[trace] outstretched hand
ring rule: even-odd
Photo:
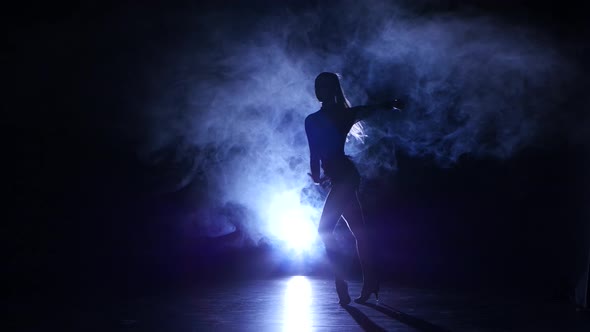
[[[388,101],[383,103],[383,105],[386,109],[391,110],[402,111],[405,106],[405,103],[402,101],[398,99],[394,99],[393,101]]]

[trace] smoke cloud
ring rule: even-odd
[[[149,131],[139,154],[146,163],[174,170],[160,176],[168,178],[161,191],[174,191],[190,186],[206,203],[187,217],[186,231],[209,236],[220,236],[239,230],[255,243],[266,238],[273,242],[280,233],[276,228],[295,223],[317,225],[324,191],[310,185],[307,142],[303,125],[305,116],[321,108],[313,92],[313,80],[322,70],[342,73],[345,93],[353,105],[403,98],[407,106],[402,113],[382,112],[365,121],[367,139],[365,144],[349,142],[346,151],[354,157],[365,177],[375,177],[394,171],[397,167],[395,151],[433,159],[446,168],[466,155],[478,158],[508,158],[535,141],[551,113],[562,101],[562,94],[574,70],[548,37],[533,29],[475,13],[433,14],[418,16],[399,6],[371,0],[358,5],[351,1],[328,7],[320,5],[303,10],[268,10],[261,12],[213,11],[203,14],[186,12],[175,16],[186,25],[177,44],[168,51],[165,63],[152,70],[152,104],[146,111]]]

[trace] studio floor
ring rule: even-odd
[[[89,301],[81,307],[81,314],[71,321],[81,331],[311,331],[539,331],[590,331],[590,314],[578,310],[567,302],[511,292],[437,290],[395,286],[387,283],[382,284],[378,303],[373,296],[367,304],[354,304],[343,307],[339,305],[332,281],[324,278],[301,276],[291,276],[271,279],[208,283],[180,292],[176,291],[162,292],[157,294],[98,301]],[[350,293],[353,298],[360,292],[361,282],[350,282]]]

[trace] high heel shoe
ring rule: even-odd
[[[348,285],[346,281],[340,279],[335,281],[336,289],[339,299],[339,304],[342,305],[347,305],[351,302],[351,298],[348,292]]]
[[[374,292],[376,299],[377,303],[379,300],[379,283],[375,282],[376,283],[368,284],[363,284],[363,287],[361,291],[361,295],[353,301],[356,303],[361,304],[363,304],[367,302],[367,301]]]

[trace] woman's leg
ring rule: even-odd
[[[365,282],[370,281],[374,281],[375,277],[373,271],[374,270],[367,230],[362,209],[356,188],[352,188],[349,192],[348,202],[343,212],[343,216],[356,240],[357,251],[363,275],[363,279]]]
[[[360,296],[354,300],[357,303],[365,303],[370,297],[374,293],[378,301],[379,284],[371,251],[371,246],[368,240],[368,234],[364,219],[360,202],[358,198],[358,193],[355,187],[348,204],[344,212],[343,216],[347,223],[356,240],[358,254],[363,276],[363,285]]]
[[[348,286],[345,280],[345,274],[342,254],[338,252],[336,240],[333,233],[336,225],[341,217],[347,203],[349,195],[343,187],[336,184],[332,188],[326,200],[320,221],[319,229],[319,234],[326,248],[326,254],[335,277],[335,283],[340,305],[348,305],[351,301],[348,291]]]
[[[342,215],[346,205],[348,196],[344,188],[336,184],[332,188],[326,199],[322,213],[318,229],[319,234],[325,246],[327,256],[330,262],[333,271],[337,280],[344,280],[344,272],[342,266],[342,256],[338,251],[338,246],[333,232],[339,220]]]

